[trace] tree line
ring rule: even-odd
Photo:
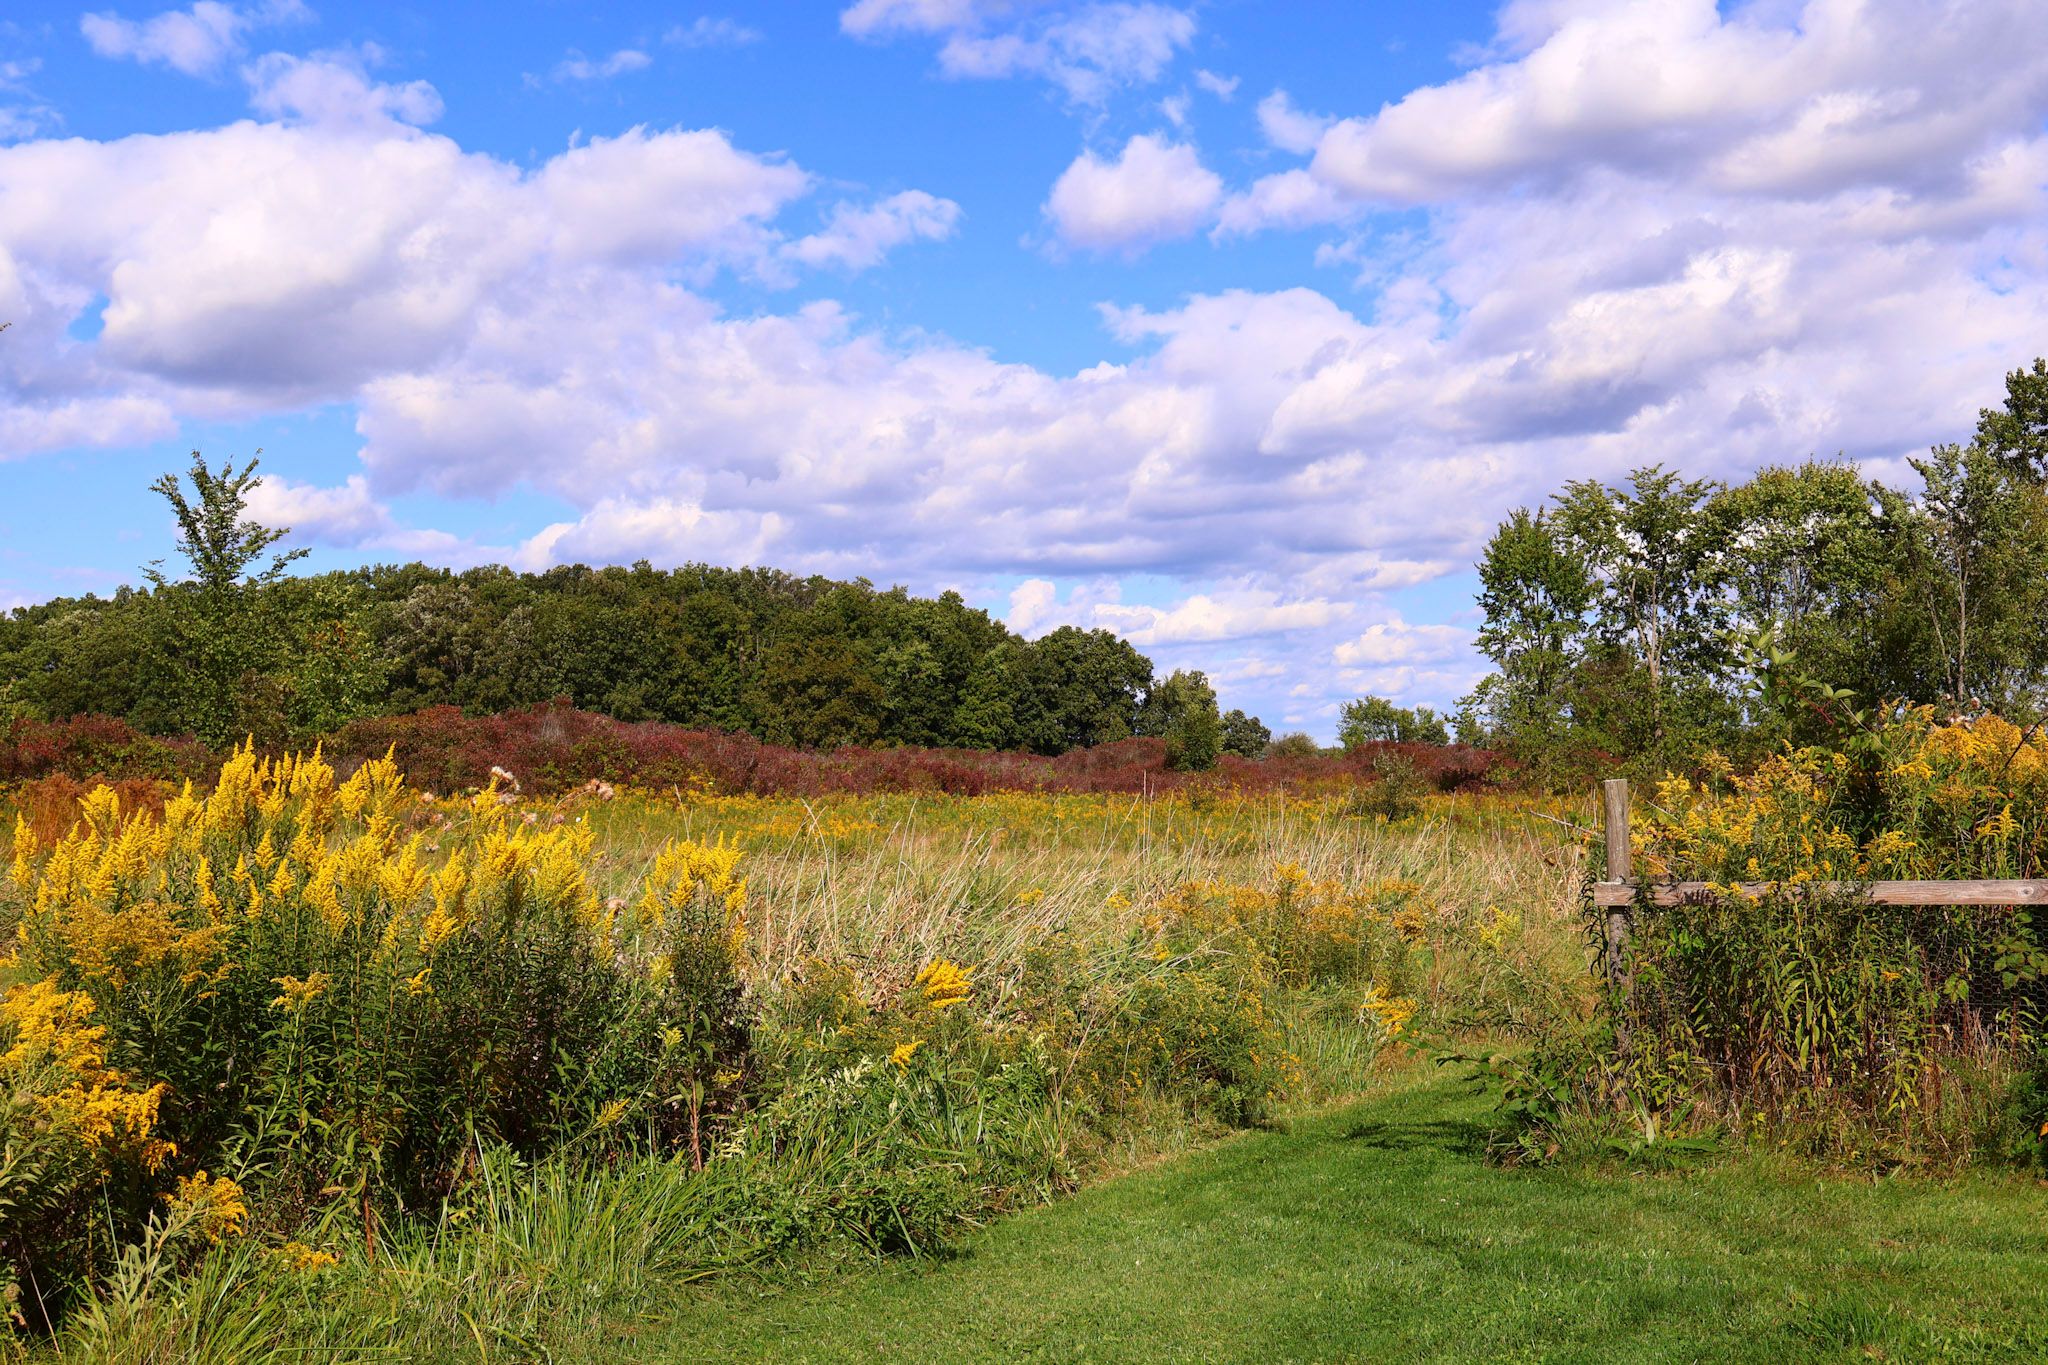
[[[1737,484],[1690,478],[1659,466],[1635,470],[1623,484],[1572,480],[1544,506],[1516,510],[1496,530],[1478,567],[1484,623],[1477,642],[1494,669],[1458,707],[1459,738],[1495,742],[1562,777],[1607,764],[1642,771],[1683,770],[1711,748],[1735,757],[1862,723],[1900,704],[1929,704],[1966,714],[1989,709],[2026,721],[2048,715],[2048,361],[2009,373],[2003,405],[1982,410],[1972,436],[1910,461],[1921,487],[1892,488],[1839,459],[1768,468]]]
[[[1029,641],[951,591],[934,597],[764,568],[564,566],[529,574],[496,565],[457,572],[417,563],[302,575],[287,570],[303,551],[278,552],[283,533],[247,516],[246,495],[259,479],[256,463],[213,469],[196,453],[185,482],[168,474],[154,485],[176,517],[181,573],[152,564],[142,586],[18,608],[0,620],[0,714],[55,720],[87,713],[120,717],[150,734],[192,734],[216,748],[248,735],[268,744],[300,743],[364,718],[450,704],[478,714],[560,699],[625,721],[656,720],[751,734],[772,743],[812,748],[904,745],[1060,752],[1142,735],[1163,737],[1174,767],[1207,768],[1223,751],[1258,756],[1272,737],[1254,716],[1220,712],[1213,687],[1199,670],[1156,676],[1150,660],[1113,632],[1064,627]]]

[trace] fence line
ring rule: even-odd
[[[1809,894],[1860,894],[1868,903],[1907,906],[2024,906],[2048,904],[2048,879],[1979,880],[1887,880],[1864,883],[1838,882],[1753,882],[1722,884],[1699,881],[1639,880],[1632,876],[1631,803],[1627,779],[1606,779],[1601,784],[1608,876],[1590,887],[1593,906],[1604,911],[1605,964],[1610,977],[1626,991],[1629,987],[1628,949],[1631,911],[1641,904],[1664,907],[1711,899],[1731,890],[1758,898],[1776,891],[1805,889]]]

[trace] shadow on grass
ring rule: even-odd
[[[1342,1140],[1377,1150],[1400,1151],[1434,1150],[1462,1158],[1480,1159],[1486,1151],[1487,1130],[1484,1125],[1468,1120],[1446,1120],[1415,1122],[1362,1121],[1351,1126],[1341,1133]]]

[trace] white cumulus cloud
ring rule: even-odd
[[[1256,112],[1261,129],[1268,142],[1279,149],[1300,154],[1312,153],[1333,120],[1327,117],[1306,113],[1297,108],[1284,90],[1276,89],[1259,102]]]
[[[1041,77],[1058,87],[1075,104],[1098,105],[1117,89],[1156,82],[1193,39],[1197,26],[1190,12],[1166,4],[1116,2],[1042,7],[1013,5],[1005,0],[859,0],[840,14],[841,29],[858,38],[882,38],[905,32],[943,37],[938,56],[941,71],[951,78]]]
[[[1114,160],[1105,160],[1086,150],[1057,179],[1043,209],[1062,243],[1094,251],[1128,251],[1196,232],[1211,220],[1224,189],[1220,178],[1203,166],[1194,147],[1149,135],[1133,136]]]
[[[824,229],[792,242],[783,250],[786,257],[812,267],[837,266],[858,270],[874,266],[896,247],[915,240],[942,240],[952,235],[962,214],[958,204],[922,191],[904,191],[868,206],[836,205]]]
[[[165,11],[145,20],[131,20],[110,12],[90,12],[80,18],[80,31],[94,52],[103,57],[167,66],[184,74],[197,76],[213,73],[244,50],[247,34],[253,30],[312,18],[311,10],[297,0],[269,0],[253,6],[239,6],[216,0],[199,0],[187,9]]]

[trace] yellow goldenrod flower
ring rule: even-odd
[[[328,973],[316,972],[304,980],[290,975],[273,978],[273,983],[280,987],[282,993],[271,1001],[271,1007],[295,1014],[302,1013],[307,1005],[326,991],[330,980]]]
[[[202,1169],[192,1176],[180,1178],[175,1192],[165,1197],[167,1203],[175,1210],[191,1217],[207,1240],[214,1243],[241,1233],[248,1214],[241,1187],[233,1180],[224,1177],[212,1178]]]
[[[313,1248],[302,1242],[293,1240],[274,1249],[269,1253],[294,1273],[311,1274],[332,1267],[338,1263],[338,1258],[333,1254]]]
[[[934,1010],[945,1009],[966,999],[971,993],[970,973],[948,959],[940,958],[934,960],[919,971],[913,983],[921,989],[924,1007]]]

